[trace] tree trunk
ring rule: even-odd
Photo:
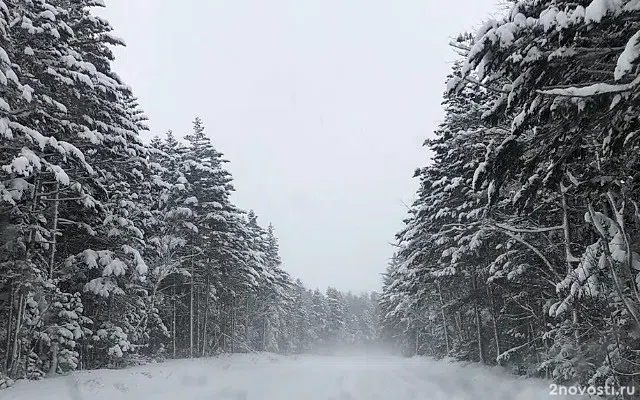
[[[465,341],[465,337],[464,330],[462,324],[462,320],[460,311],[459,310],[454,313],[454,320],[457,332],[458,339],[461,344]]]
[[[487,289],[487,293],[489,298],[492,318],[494,334],[494,338],[496,350],[496,360],[500,365],[500,361],[498,359],[501,353],[500,347],[499,336],[498,326],[494,299],[493,292],[488,284]]]
[[[250,331],[249,326],[250,321],[249,310],[250,310],[249,305],[249,296],[247,293],[246,297],[246,301],[245,320],[245,342],[248,348],[250,343],[249,338]]]
[[[475,273],[472,277],[472,290],[476,293],[474,301],[474,311],[476,322],[476,327],[477,343],[479,354],[479,359],[481,363],[486,363],[484,352],[484,348],[482,338],[482,331],[481,327],[482,323],[478,305],[477,288],[477,283],[476,276]]]
[[[38,202],[38,193],[40,190],[40,179],[36,175],[34,182],[33,195],[31,207],[30,206],[31,215],[35,215],[35,212],[37,208]],[[26,257],[26,261],[30,261],[30,254],[33,247],[33,243],[35,234],[35,228],[30,229],[26,246],[27,247],[26,252],[27,256]]]
[[[59,345],[57,341],[53,340],[51,346],[51,363],[50,368],[47,374],[48,377],[52,377],[56,375],[59,361],[58,356]]]
[[[4,367],[3,371],[5,375],[7,375],[11,359],[10,355],[12,354],[11,348],[12,330],[13,321],[14,305],[15,294],[14,293],[13,284],[10,282],[9,289],[10,296],[9,301],[9,308],[7,324],[6,353],[5,351],[6,357],[4,361]]]
[[[540,301],[539,306],[541,313],[541,319],[542,317],[541,325],[544,332],[547,326],[547,322],[548,314],[545,310],[545,305],[544,301]],[[541,340],[543,344],[545,353],[544,354],[544,358],[545,360],[549,358],[549,354],[550,348],[548,343],[548,339],[544,339],[544,335]],[[545,368],[545,379],[549,379],[550,377],[549,367],[548,364]]]
[[[608,245],[608,238],[603,235],[603,233],[598,231],[598,235],[602,240],[602,245],[601,247],[603,251],[614,283],[614,287],[619,297],[629,314],[634,319],[636,326],[640,326],[640,315],[638,315],[638,311],[635,304],[631,304],[624,292],[624,286],[619,277],[612,259],[612,255]],[[589,213],[592,219],[595,219],[595,210],[594,212],[591,202],[588,206]]]
[[[206,277],[205,288],[205,303],[204,320],[203,324],[202,345],[202,352],[201,354],[203,358],[206,354],[206,349],[208,341],[207,336],[208,319],[209,311],[210,283],[210,278],[208,273]]]
[[[263,318],[263,324],[262,343],[262,351],[266,351],[267,343],[267,332],[268,322],[266,314],[265,314]]]
[[[572,263],[576,258],[572,255],[570,246],[571,242],[570,233],[570,228],[568,214],[568,205],[566,197],[566,193],[567,189],[561,183],[560,190],[562,202],[563,218],[563,223],[564,245],[566,264],[566,272],[568,277],[573,271]],[[574,297],[572,311],[572,322],[574,326],[574,338],[576,347],[579,346],[580,341],[579,322],[579,318],[577,308],[577,298]]]
[[[231,331],[230,338],[231,336],[230,343],[231,353],[235,353],[235,346],[236,316],[235,297],[232,297],[231,302]]]
[[[191,268],[190,291],[190,311],[189,315],[190,319],[189,324],[190,324],[189,333],[190,334],[189,341],[189,358],[193,358],[193,348],[194,340],[193,336],[194,320],[193,321],[194,315],[194,269],[193,256],[191,259]]]
[[[629,286],[631,286],[636,300],[636,306],[640,306],[640,293],[636,279],[637,272],[633,265],[633,251],[632,251],[630,239],[626,231],[624,216],[625,201],[624,200],[620,210],[618,210],[612,193],[608,190],[607,196],[613,213],[625,245],[627,267],[629,271],[629,277],[630,281]]]
[[[200,287],[195,287],[196,292],[195,293],[195,325],[196,323],[195,332],[195,344],[194,348],[197,354],[200,347],[200,296]]]
[[[15,325],[14,335],[13,340],[12,359],[12,363],[11,372],[15,375],[17,367],[18,367],[20,358],[19,343],[20,332],[23,314],[24,302],[24,295],[18,291],[19,299],[19,305],[17,317]]]
[[[86,369],[85,364],[85,353],[86,349],[85,344],[85,339],[83,336],[81,339],[81,345],[80,343],[78,354],[79,352],[78,360],[79,358],[78,366],[79,364],[79,370],[82,370],[81,371]],[[42,350],[39,352],[42,353]]]
[[[451,350],[450,347],[450,343],[448,334],[448,330],[446,320],[445,310],[444,308],[445,304],[443,298],[441,289],[440,282],[436,280],[438,293],[441,305],[441,309],[442,323],[445,340],[447,353],[447,356],[450,355]]]
[[[173,289],[173,311],[172,332],[172,353],[174,360],[176,357],[176,295],[175,286],[174,284],[172,291]]]
[[[56,253],[56,248],[58,232],[59,204],[59,184],[60,183],[56,182],[55,187],[55,199],[53,205],[53,212],[52,231],[51,248],[49,264],[49,278],[53,279],[55,257]]]
[[[113,296],[109,296],[108,299],[108,313],[107,318],[108,322],[111,322],[112,320],[113,302]],[[98,312],[96,310],[96,317]]]

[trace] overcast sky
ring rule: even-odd
[[[106,0],[107,8],[98,12],[111,21],[117,35],[127,41],[127,47],[117,50],[116,72],[133,88],[149,118],[153,134],[162,134],[170,129],[181,136],[188,132],[195,115],[201,117],[214,144],[232,162],[227,165],[235,180],[235,200],[241,208],[255,210],[262,224],[274,223],[286,270],[312,288],[331,286],[355,292],[380,289],[380,275],[394,250],[390,243],[401,228],[407,205],[412,202],[417,185],[412,176],[414,169],[427,163],[427,155],[421,145],[442,119],[441,101],[445,78],[455,57],[447,42],[461,31],[472,29],[497,10],[497,0],[185,0]]]

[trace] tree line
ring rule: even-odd
[[[624,0],[540,1],[510,1],[505,16],[489,20],[473,34],[465,34],[450,43],[460,56],[448,79],[444,102],[445,120],[425,144],[433,155],[431,163],[415,171],[421,185],[398,238],[399,250],[386,270],[380,304],[382,308],[382,332],[386,340],[408,354],[424,354],[510,366],[517,373],[550,378],[559,383],[590,385],[638,385],[640,361],[640,165],[639,160],[640,8],[637,1]]]
[[[18,1],[0,0],[0,387],[17,378],[35,379],[80,369],[128,366],[153,358],[201,357],[224,352],[269,351],[288,353],[314,351],[339,344],[375,340],[375,294],[355,295],[330,288],[325,293],[309,290],[284,271],[273,226],[261,226],[255,213],[238,208],[230,198],[234,188],[223,154],[214,147],[201,119],[195,118],[192,131],[181,140],[170,132],[145,144],[140,135],[148,133],[147,120],[130,88],[112,71],[112,46],[125,44],[113,34],[109,22],[93,14],[93,7],[103,6],[101,0],[46,0]]]

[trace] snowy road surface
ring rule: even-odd
[[[182,400],[419,400],[526,400],[561,399],[566,397],[549,395],[549,384],[543,381],[519,379],[498,370],[471,365],[467,366],[418,358],[406,359],[387,356],[303,356],[290,358],[267,354],[224,356],[212,359],[180,360],[137,367],[131,369],[87,371],[70,376],[51,379],[39,382],[19,382],[11,389],[0,391],[0,399],[5,400]]]

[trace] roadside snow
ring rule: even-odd
[[[517,378],[499,369],[418,358],[407,359],[388,356],[313,356],[287,357],[266,354],[228,355],[212,359],[178,360],[121,370],[84,371],[73,375],[36,382],[20,381],[12,388],[0,392],[2,400],[115,400],[286,400],[290,399],[331,400],[521,400],[566,399],[562,396],[550,396],[549,384],[543,381]]]

